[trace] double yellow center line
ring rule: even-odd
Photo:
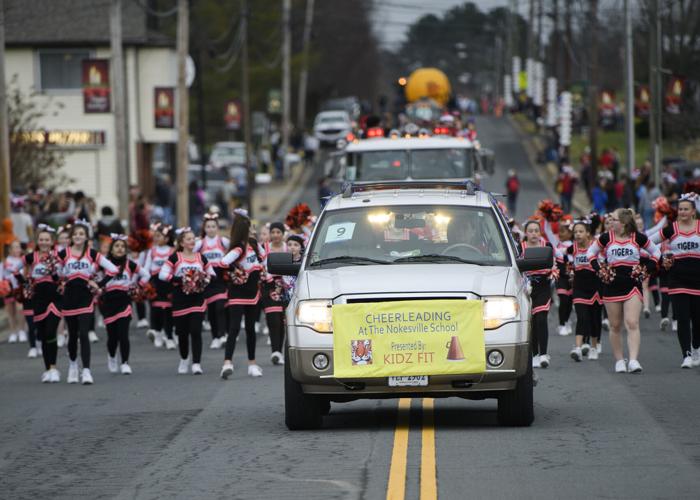
[[[407,459],[409,431],[409,418],[412,398],[404,398],[399,400],[398,407],[398,414],[393,447],[386,499],[391,500],[404,500],[405,494]],[[437,500],[434,413],[434,398],[422,398],[423,419],[421,453],[420,500]]]

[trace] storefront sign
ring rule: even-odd
[[[225,126],[226,130],[239,130],[241,126],[242,115],[241,114],[240,104],[234,100],[230,100],[232,101],[227,101],[225,110],[224,117]]]
[[[171,129],[175,127],[175,98],[174,100],[175,90],[173,87],[156,87],[154,90],[154,108],[155,128],[162,128]]]
[[[110,92],[111,92],[109,80],[109,60],[105,59],[86,59],[82,61],[82,88],[85,113],[110,113]]]
[[[281,91],[277,89],[271,89],[268,91],[267,110],[268,114],[280,114],[282,107],[282,98]]]
[[[390,302],[333,305],[334,378],[355,378],[479,373],[485,370],[485,359],[483,305],[481,300],[418,300]]]
[[[681,105],[683,92],[685,85],[685,78],[676,76],[672,76],[669,81],[666,92],[666,111],[672,114],[679,114]]]
[[[100,147],[105,145],[105,132],[93,130],[53,130],[49,131],[33,131],[23,132],[19,134],[19,140],[26,142],[32,142],[39,145],[44,145],[48,147],[73,148],[83,148]]]

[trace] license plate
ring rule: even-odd
[[[397,376],[393,377],[388,377],[388,385],[391,387],[407,387],[428,386],[428,376]]]

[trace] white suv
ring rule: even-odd
[[[550,248],[527,248],[524,256],[519,256],[507,225],[493,197],[470,182],[396,182],[355,184],[330,200],[320,216],[302,263],[293,263],[289,254],[270,254],[268,262],[270,273],[298,276],[296,288],[286,312],[287,346],[285,373],[285,397],[286,425],[293,430],[319,427],[332,402],[344,402],[362,398],[435,397],[457,396],[469,399],[498,398],[498,421],[505,425],[530,425],[533,420],[533,380],[530,345],[530,298],[524,271],[551,267],[552,255]]]

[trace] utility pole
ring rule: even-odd
[[[552,38],[551,61],[551,73],[558,81],[560,78],[560,69],[559,65],[560,53],[560,41],[559,18],[559,4],[558,0],[552,0],[552,7],[553,29]]]
[[[9,129],[7,111],[7,95],[5,72],[5,37],[4,0],[0,0],[0,221],[10,216],[10,194],[11,188],[9,138]]]
[[[598,42],[597,38],[598,26],[598,0],[590,0],[589,13],[590,60],[588,94],[589,103],[589,145],[591,152],[591,164],[593,172],[597,174],[597,140],[598,118]]]
[[[242,42],[241,55],[242,100],[243,114],[243,133],[245,145],[245,158],[247,177],[246,201],[247,201],[248,214],[252,218],[254,213],[253,204],[253,193],[255,181],[255,177],[251,163],[251,131],[250,108],[249,83],[249,65],[248,42],[248,33],[249,9],[247,0],[242,0],[241,5],[241,38]]]
[[[177,223],[181,226],[187,226],[189,217],[188,174],[189,105],[188,90],[186,84],[186,62],[189,44],[189,11],[188,0],[178,0],[177,49],[177,95],[176,100],[178,104],[178,134],[176,163],[177,207]]]
[[[565,27],[566,47],[564,59],[564,88],[569,89],[571,85],[571,56],[570,56],[572,36],[571,2],[567,0],[564,2],[565,10]]]
[[[535,53],[534,46],[534,25],[535,9],[534,0],[529,0],[528,24],[527,39],[527,59],[532,59]]]
[[[630,0],[624,0],[625,18],[625,88],[626,92],[625,97],[625,124],[626,146],[626,153],[628,172],[632,172],[636,165],[635,152],[634,110],[634,80],[632,24],[630,8]]]
[[[650,28],[649,53],[649,79],[651,98],[649,121],[650,142],[651,149],[650,154],[652,162],[654,177],[654,182],[658,187],[660,180],[660,176],[662,152],[662,118],[663,100],[661,88],[661,68],[662,64],[661,49],[661,38],[662,40],[659,6],[659,0],[652,0],[650,7],[650,18],[649,22]]]
[[[282,133],[283,165],[283,172],[285,176],[288,175],[286,159],[290,141],[291,79],[291,0],[283,0],[283,14],[282,18],[283,22],[283,70],[282,93],[282,120],[281,129]]]
[[[314,6],[314,0],[306,0],[306,4],[305,19],[303,37],[302,65],[299,77],[297,121],[298,130],[303,130],[305,123],[306,101],[308,74],[309,56],[311,36],[313,20]]]
[[[543,0],[538,0],[537,9],[537,29],[536,46],[537,50],[536,54],[536,58],[541,61],[543,60],[543,50],[544,44],[542,40],[543,34]]]
[[[125,90],[124,85],[125,81],[122,36],[122,0],[111,0],[110,19],[112,99],[114,108],[116,161],[117,183],[117,192],[119,204],[119,218],[127,222],[129,218],[129,203],[130,171],[128,163],[127,129],[125,111]]]

